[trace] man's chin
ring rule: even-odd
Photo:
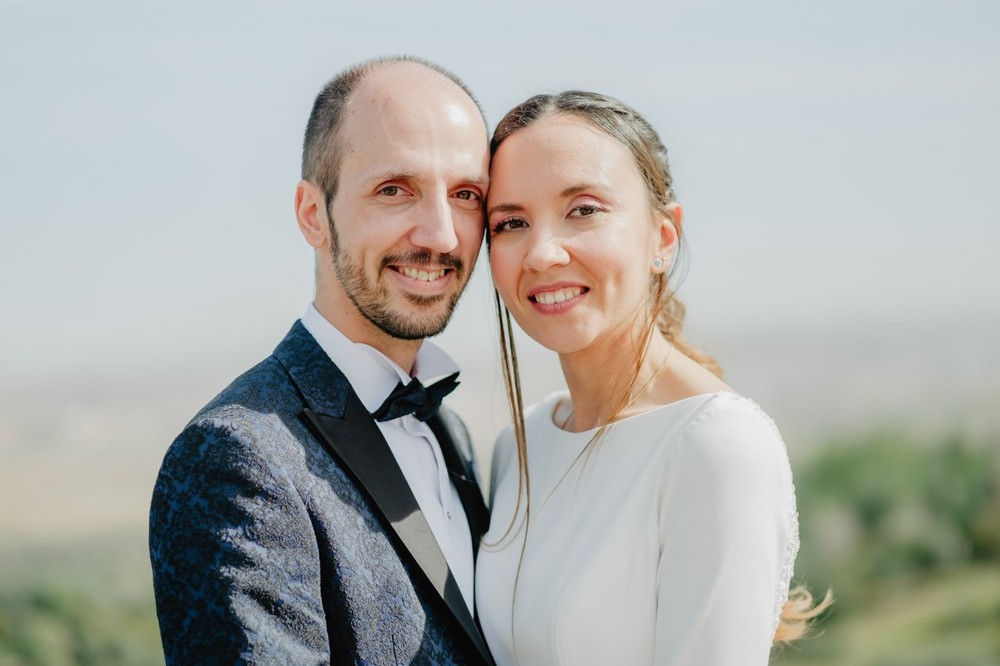
[[[394,308],[390,315],[372,320],[382,331],[395,338],[406,340],[416,340],[434,336],[442,332],[447,325],[451,317],[452,311],[444,302],[438,302],[433,312],[428,312],[427,306],[421,307]]]

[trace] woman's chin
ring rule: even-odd
[[[575,331],[560,330],[556,328],[548,328],[544,330],[526,330],[529,336],[540,345],[551,351],[561,355],[567,355],[583,350],[593,341],[589,338],[585,338]]]

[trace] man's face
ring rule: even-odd
[[[434,335],[444,328],[475,265],[484,229],[482,206],[488,184],[488,147],[485,128],[476,106],[456,85],[425,68],[399,67],[372,74],[357,91],[346,114],[340,136],[343,153],[336,192],[328,208],[331,229],[330,248],[338,286],[358,310],[344,315],[365,320],[393,338],[412,340]]]

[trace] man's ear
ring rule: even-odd
[[[307,243],[314,248],[318,249],[329,245],[329,226],[327,222],[326,202],[324,193],[313,183],[307,180],[301,180],[296,187],[294,205],[298,226]]]
[[[675,202],[668,205],[667,214],[657,213],[658,225],[658,236],[655,256],[661,260],[659,266],[654,266],[663,270],[667,270],[677,248],[681,232],[683,217],[683,210],[679,204]]]

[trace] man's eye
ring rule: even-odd
[[[467,200],[477,200],[481,197],[477,192],[470,190],[462,190],[457,192],[456,192],[455,196],[460,199]]]
[[[382,188],[379,193],[383,195],[392,197],[398,195],[400,192],[400,188],[397,186],[387,186]]]

